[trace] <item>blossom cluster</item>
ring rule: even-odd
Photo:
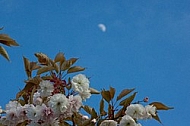
[[[0,126],[72,126],[137,126],[141,126],[138,120],[145,120],[153,118],[161,123],[156,110],[167,110],[172,109],[172,107],[168,107],[160,102],[153,102],[145,106],[142,105],[141,102],[148,102],[148,98],[134,103],[133,101],[137,93],[138,92],[134,92],[131,96],[130,94],[136,89],[123,89],[116,98],[115,95],[116,89],[112,87],[108,90],[102,89],[100,92],[90,86],[90,82],[88,77],[83,74],[77,74],[71,78],[66,76],[71,73],[79,72],[85,70],[85,68],[78,66],[72,66],[79,58],[70,58],[68,61],[65,57],[64,54],[60,52],[55,56],[54,60],[51,59],[46,55],[42,53],[37,53],[34,55],[38,58],[38,62],[30,62],[27,58],[23,57],[25,68],[26,73],[28,78],[25,82],[26,84],[24,88],[16,94],[16,100],[11,100],[5,107],[3,110],[0,105]],[[101,94],[102,98],[100,101],[99,111],[98,112],[93,108],[83,103],[90,98],[92,94]],[[32,77],[32,72],[36,69],[36,76]],[[43,74],[48,72],[50,74]]]
[[[73,92],[68,95],[67,96],[62,93],[55,93],[55,89],[56,85],[50,81],[48,80],[42,80],[39,85],[38,89],[36,91],[33,95],[32,104],[26,104],[23,106],[17,101],[10,101],[6,106],[5,110],[3,110],[6,114],[4,117],[2,114],[0,121],[1,124],[11,126],[15,126],[20,123],[24,122],[28,126],[39,126],[37,125],[46,126],[59,126],[60,120],[60,119],[70,117],[74,114],[72,113],[78,112],[82,105],[82,101],[88,99],[86,98],[90,98],[91,94],[89,88],[89,82],[88,78],[84,75],[83,74],[79,74],[75,76],[74,76],[72,80],[71,80]]]
[[[139,104],[132,104],[128,106],[126,112],[125,110],[125,114],[121,119],[119,125],[120,126],[141,126],[141,124],[136,122],[138,121],[136,120],[143,119],[150,119],[153,117],[151,116],[156,116],[156,107],[152,105],[147,105],[144,107],[143,105]],[[102,126],[116,126],[118,125],[116,121],[112,120],[105,120],[99,125]]]

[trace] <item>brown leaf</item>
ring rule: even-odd
[[[85,68],[78,66],[72,66],[74,67],[70,67],[67,72],[68,73],[72,73],[82,71],[86,70],[85,69]]]
[[[149,104],[152,105],[156,107],[158,111],[159,110],[164,110],[175,109],[173,107],[169,107],[160,102],[153,102]]]
[[[30,69],[31,71],[34,70],[41,68],[38,64],[37,66],[37,62],[30,62]]]
[[[137,92],[134,93],[132,93],[134,94],[125,99],[121,101],[119,105],[123,106],[127,106],[131,104],[131,103],[135,97],[137,93]]]
[[[48,65],[49,61],[49,60],[48,56],[42,53],[35,53],[34,55],[38,58],[38,62],[43,65]]]
[[[59,67],[58,66],[53,60],[49,59],[50,65],[55,68],[54,69],[58,74],[59,70]]]
[[[158,115],[156,113],[156,116],[152,116],[152,118],[156,120],[160,123],[162,124],[162,123]]]
[[[23,57],[25,70],[28,77],[31,77],[31,71],[30,66],[30,62],[27,58]]]
[[[116,113],[114,118],[116,118],[116,119],[123,116],[124,114],[125,116],[125,110],[122,108]]]
[[[104,100],[102,99],[101,98],[99,111],[101,116],[105,116],[107,113],[106,111],[105,113],[104,106]]]
[[[10,61],[9,56],[7,52],[4,48],[5,47],[0,46],[0,54],[9,61]]]
[[[61,65],[65,60],[66,60],[63,53],[61,52],[59,52],[54,59],[55,64],[56,62],[60,62]]]
[[[101,93],[102,97],[109,103],[111,99],[110,91],[102,90]]]
[[[87,112],[87,113],[91,115],[92,111],[92,108],[86,105],[81,107]]]
[[[17,44],[16,41],[11,38],[7,35],[3,34],[0,34],[0,43],[1,43],[7,46],[19,46],[18,42]]]
[[[115,94],[115,88],[110,87],[110,98],[113,99]]]
[[[136,89],[134,88],[132,89],[126,89],[122,90],[122,91],[117,97],[117,102],[119,100],[130,93]]]
[[[19,46],[18,42],[17,44],[16,41],[11,38],[6,34],[0,34],[0,43],[1,43],[7,46]]]
[[[101,93],[97,90],[93,88],[88,88],[90,89],[90,93],[93,94],[99,94]]]
[[[91,117],[91,119],[97,118],[98,116],[94,108],[92,108]]]
[[[38,68],[37,75],[39,75],[46,72],[53,70],[55,70],[55,68],[51,66],[43,66],[45,67],[41,67],[39,70]]]
[[[64,62],[61,67],[61,70],[65,71],[66,70],[70,68],[78,59],[79,58],[71,58],[68,60],[64,61]]]
[[[68,69],[69,69],[72,64],[71,61],[67,60],[69,61],[66,61],[62,64],[61,69],[63,71],[67,70]]]
[[[71,66],[72,65],[79,59],[77,58],[70,58],[69,61],[71,62]]]
[[[64,121],[60,122],[59,121],[59,126],[70,126],[70,124]]]

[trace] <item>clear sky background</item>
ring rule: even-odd
[[[91,87],[101,90],[103,88],[115,87],[118,93],[125,88],[131,88],[135,87],[138,92],[136,100],[140,100],[147,95],[150,99],[150,102],[156,101],[160,101],[169,106],[172,106],[176,109],[168,111],[160,111],[159,114],[164,126],[186,126],[190,125],[189,118],[190,111],[189,106],[190,102],[189,98],[190,94],[190,37],[190,1],[186,0],[123,0],[118,1],[108,0],[91,0],[81,1],[77,0],[73,1],[59,0],[50,1],[28,0],[0,0],[0,27],[4,26],[4,28],[0,33],[7,33],[19,43],[21,47],[12,47],[14,48],[5,47],[9,54],[11,59],[10,63],[6,61],[3,57],[0,57],[0,86],[0,104],[3,108],[10,99],[14,99],[16,94],[24,85],[23,81],[27,78],[24,70],[22,56],[28,57],[31,61],[37,61],[33,54],[36,52],[41,52],[46,54],[52,58],[60,51],[65,53],[66,58],[76,57],[80,58],[77,64],[88,68],[84,73],[91,78]],[[89,104],[98,110],[99,97],[94,96],[84,104]],[[149,120],[140,122],[144,126],[162,126],[156,120]],[[101,23],[106,25],[106,32],[102,32],[97,26]]]

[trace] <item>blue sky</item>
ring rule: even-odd
[[[80,58],[77,64],[88,68],[83,73],[91,77],[91,86],[99,90],[103,88],[115,87],[118,93],[125,88],[131,88],[135,87],[138,92],[136,100],[141,99],[147,95],[151,101],[160,101],[176,109],[169,111],[160,111],[159,114],[164,126],[190,125],[188,115],[190,111],[189,107],[190,101],[188,97],[190,94],[190,48],[190,11],[189,7],[190,3],[188,0],[165,0],[155,1],[149,0],[141,1],[133,0],[135,1],[123,0],[118,1],[108,0],[102,1],[98,0],[94,1],[90,0],[86,1],[63,1],[59,0],[51,1],[41,1],[35,0],[31,1],[13,0],[0,0],[0,27],[4,26],[2,33],[7,33],[21,45],[13,48],[5,47],[9,54],[11,59],[10,63],[6,61],[2,56],[0,60],[1,77],[0,82],[1,86],[0,91],[0,103],[3,107],[10,99],[14,99],[18,90],[24,86],[23,80],[27,79],[24,70],[22,58],[24,56],[28,58],[32,61],[36,60],[34,52],[42,52],[53,58],[59,51],[64,52],[67,58],[76,57]],[[141,122],[143,126],[162,126],[158,122],[152,120]],[[100,99],[94,96],[86,103],[97,106]],[[105,24],[107,29],[106,32],[102,32],[97,25],[101,23]]]

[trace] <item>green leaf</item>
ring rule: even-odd
[[[131,104],[131,103],[134,99],[137,93],[137,92],[134,93],[132,93],[134,94],[125,99],[121,101],[119,105],[123,106],[127,106]]]
[[[173,107],[169,107],[160,102],[153,102],[149,104],[152,105],[156,107],[158,111],[159,110],[164,110],[175,109]]]
[[[72,66],[74,67],[70,67],[67,72],[68,73],[72,73],[82,71],[86,70],[85,69],[85,68],[78,66]]]
[[[122,91],[117,97],[117,102],[119,100],[130,93],[136,89],[134,88],[132,89],[126,89],[122,90]]]
[[[9,61],[10,61],[9,56],[7,52],[4,48],[5,47],[0,46],[0,54]]]

